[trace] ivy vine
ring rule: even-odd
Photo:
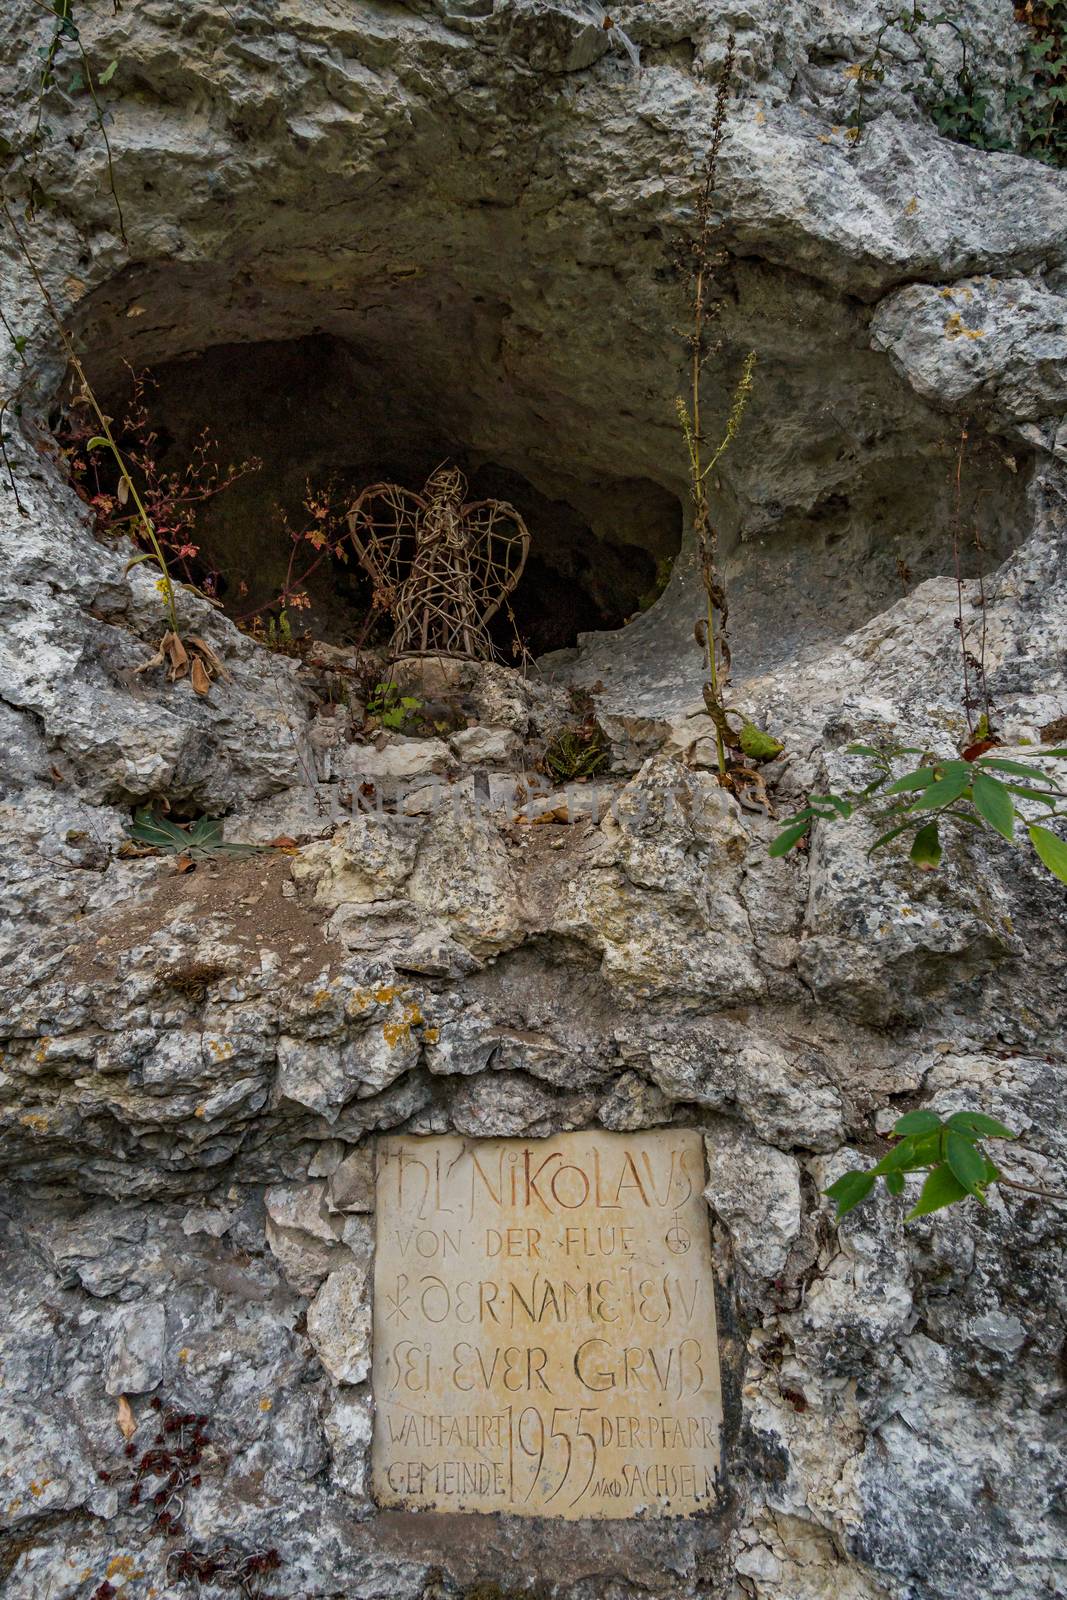
[[[857,95],[847,128],[854,143],[859,140],[869,119],[868,105],[871,88],[885,80],[889,52],[886,39],[894,30],[916,41],[920,53],[904,64],[917,70],[920,80],[913,85],[941,135],[982,150],[1016,151],[1052,166],[1067,166],[1067,0],[1027,0],[1015,6],[1015,19],[1030,30],[1016,79],[1002,90],[981,72],[974,45],[956,16],[947,10],[927,11],[915,0],[885,16],[876,33],[871,53],[853,69]],[[947,75],[921,43],[924,30],[949,29],[959,44],[960,66]],[[1015,137],[1008,131],[1014,123]]]

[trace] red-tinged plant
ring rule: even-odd
[[[150,374],[131,369],[131,397],[115,430],[122,443],[126,462],[134,474],[143,507],[173,571],[180,572],[185,582],[217,600],[220,571],[203,553],[195,530],[200,507],[263,466],[259,457],[250,457],[237,465],[220,465],[217,442],[207,426],[201,431],[185,464],[168,472],[160,465],[161,450],[159,434],[150,419],[148,397],[155,384]],[[61,441],[75,487],[94,511],[98,535],[126,533],[141,544],[142,519],[138,511],[129,511],[130,483],[121,475],[116,484],[108,462],[92,448],[90,419],[80,405],[71,409]]]

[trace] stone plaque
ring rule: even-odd
[[[694,1129],[667,1129],[630,1135],[592,1131],[530,1141],[433,1137],[385,1138],[378,1144],[372,1376],[375,1404],[373,1471],[375,1497],[383,1507],[582,1518],[690,1516],[715,1504],[721,1416],[721,1397],[702,1138]]]

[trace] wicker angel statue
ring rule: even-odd
[[[350,507],[347,521],[360,561],[374,584],[377,603],[389,611],[395,624],[390,647],[392,657],[433,654],[491,660],[494,652],[487,625],[519,582],[526,561],[530,537],[523,519],[511,504],[493,499],[466,502],[467,482],[461,470],[446,465],[435,470],[419,494],[392,483],[378,483],[364,490]]]

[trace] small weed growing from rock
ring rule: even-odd
[[[562,728],[548,743],[543,758],[544,769],[558,782],[579,781],[596,775],[607,767],[610,757],[610,747],[602,729],[594,717],[589,717],[584,722]]]
[[[167,1566],[168,1578],[194,1585],[199,1594],[201,1584],[209,1582],[221,1587],[231,1588],[249,1600],[269,1600],[268,1591],[261,1586],[268,1575],[280,1569],[282,1561],[276,1548],[250,1554],[224,1545],[214,1552],[198,1552],[187,1549],[172,1552]]]
[[[394,731],[406,731],[417,721],[422,705],[421,700],[417,697],[402,694],[395,682],[380,682],[375,684],[366,704],[367,717],[374,719],[384,728]]]
[[[735,39],[730,34],[715,96],[709,144],[699,173],[695,205],[696,225],[678,253],[690,285],[690,331],[684,336],[689,355],[688,398],[676,397],[676,413],[688,456],[689,495],[706,611],[695,627],[695,637],[704,652],[708,675],[702,691],[706,711],[714,727],[719,782],[736,791],[754,776],[737,756],[742,746],[728,718],[739,714],[725,704],[731,665],[728,635],[729,610],[725,580],[719,559],[717,518],[713,515],[711,494],[715,470],[738,434],[752,389],[756,352],[747,353],[733,392],[723,434],[713,449],[704,435],[704,382],[707,363],[719,353],[720,342],[712,337],[723,303],[712,295],[715,274],[726,264],[727,254],[718,242],[715,203],[719,159],[727,133],[727,116],[735,63]]]
[[[210,1443],[207,1415],[180,1410],[156,1397],[149,1403],[156,1414],[157,1430],[149,1447],[141,1451],[131,1436],[124,1447],[125,1466],[115,1471],[101,1470],[98,1475],[102,1482],[111,1483],[124,1478],[130,1485],[127,1503],[130,1508],[148,1507],[152,1514],[149,1532],[169,1538],[180,1537],[184,1530],[182,1521],[189,1492],[201,1485],[200,1468],[205,1447]],[[109,1600],[116,1592],[116,1588],[106,1581],[94,1591],[93,1600]]]
[[[134,813],[134,821],[125,829],[133,842],[165,855],[174,855],[191,863],[220,856],[249,856],[261,853],[270,847],[258,844],[227,842],[223,836],[223,821],[204,816],[186,825],[177,824],[147,807],[141,807]]]

